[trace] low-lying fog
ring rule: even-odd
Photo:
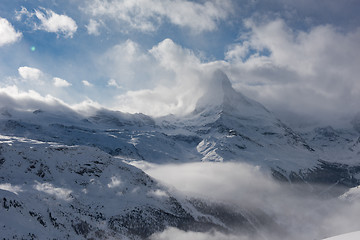
[[[231,234],[226,234],[215,231],[204,233],[182,231],[175,228],[169,228],[162,232],[153,235],[151,239],[163,240],[167,239],[176,240],[188,239],[199,240],[203,239],[212,240],[241,240],[246,239],[271,240],[280,239],[305,240],[320,239],[352,231],[360,230],[360,199],[347,200],[328,196],[320,191],[310,193],[310,185],[292,185],[278,182],[272,179],[270,175],[259,168],[241,163],[197,163],[166,165],[157,165],[144,162],[132,162],[132,164],[143,169],[146,173],[167,185],[172,193],[190,198],[194,197],[208,200],[212,202],[219,202],[228,204],[233,207],[235,211],[240,209],[249,210],[259,209],[269,215],[277,227],[267,227],[258,230],[256,236],[249,236],[242,234],[240,230]],[[332,186],[323,186],[324,191]]]

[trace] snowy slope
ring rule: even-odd
[[[329,125],[324,127],[318,127],[313,130],[303,132],[302,135],[311,145],[316,146],[320,157],[324,160],[331,162],[337,162],[345,164],[354,165],[359,165],[360,143],[360,137],[359,133],[354,129],[335,129]]]
[[[359,240],[360,238],[360,231],[356,232],[355,232],[344,234],[337,236],[332,237],[324,239],[322,240]]]
[[[163,187],[140,170],[121,161],[95,148],[83,146],[69,146],[53,143],[46,143],[28,139],[4,136],[0,136],[0,219],[1,237],[8,239],[86,239],[92,238],[99,239],[140,239],[150,236],[153,232],[161,231],[170,226],[182,229],[196,229],[223,228],[222,222],[197,211],[186,201],[184,206]]]
[[[59,114],[47,111],[36,110],[32,111],[22,111],[11,109],[6,109],[6,114],[0,114],[0,132],[9,135],[28,137],[46,142],[50,141],[62,143],[68,145],[80,145],[95,146],[104,151],[112,155],[125,157],[135,159],[146,159],[156,162],[164,162],[176,160],[181,156],[188,156],[188,151],[192,151],[186,142],[182,141],[176,142],[164,134],[154,125],[154,121],[149,117],[141,114],[134,115],[102,110],[96,112],[90,116]]]
[[[357,201],[359,201],[360,199],[360,186],[355,187],[350,189],[345,193],[338,198],[345,200],[352,202]]]

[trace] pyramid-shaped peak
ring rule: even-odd
[[[228,91],[234,91],[234,88],[233,90],[232,85],[228,77],[224,72],[220,70],[217,70],[213,73],[212,80],[216,82],[221,83],[223,91],[225,92]]]
[[[249,104],[245,96],[235,90],[234,89],[228,77],[224,72],[220,70],[216,70],[211,74],[206,86],[204,88],[204,92],[202,96],[198,101],[196,105],[196,109],[199,110],[210,107],[221,106],[236,104],[240,101],[244,103]]]
[[[204,87],[204,93],[202,97],[197,101],[196,107],[194,113],[208,112],[212,112],[214,113],[219,112],[238,115],[266,115],[270,112],[262,105],[254,100],[250,99],[234,89],[229,79],[225,73],[220,70],[216,70],[211,74],[206,87]]]

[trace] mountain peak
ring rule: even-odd
[[[213,81],[215,81],[220,82],[222,87],[223,93],[236,91],[233,88],[231,83],[228,77],[224,72],[220,70],[216,70],[213,74]]]
[[[236,91],[232,86],[231,82],[227,76],[222,70],[217,70],[210,76],[209,83],[205,89],[203,96],[197,101],[196,107],[194,112],[198,113],[210,110],[215,110],[227,113],[235,114],[237,113],[243,115],[251,115],[256,112],[267,113],[268,115],[269,111],[259,103],[255,101],[248,98],[241,93]]]
[[[234,95],[236,92],[232,87],[231,83],[229,79],[225,73],[220,70],[216,70],[211,76],[206,87],[204,88],[204,92],[203,96],[199,99],[196,105],[196,109],[199,110],[205,108],[223,105],[226,96],[229,95]]]

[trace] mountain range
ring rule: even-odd
[[[334,128],[330,126],[294,130],[261,104],[234,90],[228,77],[222,71],[215,71],[192,113],[180,116],[172,115],[155,118],[140,113],[131,114],[105,109],[98,109],[90,114],[81,114],[69,108],[28,109],[12,108],[2,103],[0,111],[0,225],[2,237],[6,239],[144,239],[171,226],[188,231],[207,231],[214,229],[224,232],[244,231],[251,235],[259,229],[278,224],[260,208],[235,211],[226,205],[201,199],[187,198],[169,191],[167,187],[132,165],[137,162],[146,162],[156,164],[177,164],[195,162],[240,162],[259,167],[264,173],[285,184],[303,184],[308,192],[334,197],[340,196],[360,184],[360,141],[359,120],[351,118],[352,128]]]

